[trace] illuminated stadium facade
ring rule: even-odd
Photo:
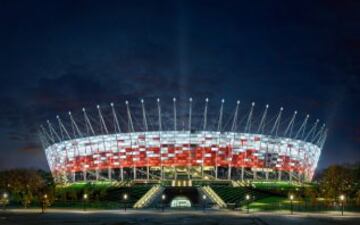
[[[319,126],[319,119],[310,124],[308,114],[298,121],[296,110],[287,120],[282,107],[271,117],[268,104],[256,114],[255,103],[244,109],[245,113],[241,113],[240,101],[235,102],[232,113],[226,114],[224,109],[225,101],[221,100],[219,109],[213,114],[209,113],[210,109],[209,100],[202,101],[196,105],[191,98],[183,103],[182,107],[174,98],[167,108],[161,105],[159,100],[151,100],[153,108],[148,110],[143,99],[135,106],[130,107],[128,100],[120,108],[112,103],[106,107],[97,106],[97,110],[90,113],[83,108],[82,112],[75,115],[70,112],[65,121],[58,116],[54,122],[47,121],[46,126],[41,126],[40,137],[43,144],[48,162],[54,178],[57,183],[82,181],[119,180],[132,180],[155,181],[185,179],[192,180],[265,180],[311,181],[318,162],[321,151],[327,136],[325,125]]]

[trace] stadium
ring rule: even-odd
[[[145,194],[170,192],[163,187],[190,187],[201,186],[201,193],[205,193],[216,202],[213,191],[206,188],[204,184],[224,183],[239,186],[249,181],[298,182],[311,182],[327,135],[325,124],[319,126],[319,120],[310,121],[310,116],[305,114],[300,119],[297,110],[286,116],[283,106],[271,113],[268,104],[256,110],[254,102],[243,108],[237,100],[227,112],[224,99],[211,105],[209,99],[196,102],[191,98],[183,102],[174,98],[165,104],[158,99],[146,100],[147,106],[144,99],[132,104],[128,101],[123,104],[116,105],[112,103],[106,106],[97,105],[96,110],[89,112],[84,108],[78,113],[69,112],[66,118],[57,116],[55,121],[47,121],[46,125],[41,126],[40,137],[54,180],[59,184],[68,184],[80,182],[116,182],[120,184],[156,184]]]

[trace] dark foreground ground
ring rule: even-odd
[[[13,210],[0,212],[0,225],[59,225],[63,224],[68,225],[78,225],[82,224],[99,225],[135,225],[139,224],[154,225],[160,225],[164,224],[175,225],[179,225],[183,224],[190,225],[203,225],[207,224],[212,225],[230,225],[234,224],[245,225],[269,225],[276,224],[280,225],[293,224],[300,225],[304,224],[309,225],[319,225],[332,224],[347,225],[360,225],[360,214],[350,214],[340,217],[338,212],[332,212],[325,214],[302,214],[288,215],[288,213],[276,212],[278,213],[258,213],[248,215],[240,212],[228,211],[221,211],[209,210],[205,212],[192,210],[182,211],[169,210],[162,212],[151,210],[130,210],[126,212],[119,210],[93,211],[65,210],[59,210],[53,209],[42,215],[38,210]]]

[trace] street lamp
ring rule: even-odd
[[[86,202],[88,198],[88,195],[85,193],[83,196],[83,202],[84,206],[83,204],[84,210],[85,212],[86,210]]]
[[[162,211],[164,211],[164,209],[165,205],[164,207],[165,202],[164,202],[166,198],[165,194],[164,193],[161,197],[162,201]]]
[[[340,198],[341,206],[341,214],[343,217],[344,211],[344,205],[345,195],[341,194],[343,195],[340,195],[339,200]]]
[[[123,195],[124,205],[124,210],[126,213],[126,202],[128,198],[128,195],[126,193]]]
[[[49,195],[45,194],[43,195],[42,204],[42,213],[46,212],[45,211],[45,204],[47,200],[48,196]]]
[[[292,194],[288,197],[290,198],[291,208],[291,214],[293,214],[293,203],[294,195]]]
[[[250,195],[248,194],[246,195],[247,209],[247,213],[249,213],[249,207],[250,199]]]
[[[3,197],[2,195],[3,199],[3,210],[6,210],[6,206],[8,202],[8,194],[7,193],[3,193]]]
[[[206,202],[207,196],[205,194],[202,196],[203,202],[203,210],[205,213],[206,206]]]

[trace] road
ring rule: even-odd
[[[286,213],[281,213],[277,214],[271,213],[266,213],[246,214],[234,211],[212,210],[207,210],[206,212],[193,210],[180,211],[178,210],[168,210],[164,212],[153,210],[129,210],[125,212],[122,210],[102,210],[92,211],[68,210],[52,209],[42,215],[38,209],[32,209],[28,210],[9,210],[0,212],[0,225],[59,225],[63,224],[70,225],[78,225],[82,224],[97,225],[135,225],[139,224],[154,225],[160,225],[164,224],[173,225],[179,225],[183,224],[190,225],[248,225],[271,225],[275,224],[280,225],[290,224],[303,225],[323,225],[332,224],[345,225],[360,224],[360,214],[354,214],[346,213],[345,216],[340,216],[338,212],[332,212],[325,214],[300,214],[290,215]]]

